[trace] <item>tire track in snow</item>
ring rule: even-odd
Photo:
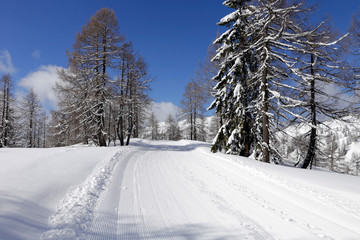
[[[88,232],[94,217],[94,210],[95,208],[101,193],[105,190],[114,169],[117,164],[123,155],[134,149],[127,147],[128,148],[123,148],[110,156],[105,156],[104,160],[100,162],[91,175],[81,184],[70,190],[67,194],[60,202],[56,211],[49,218],[48,225],[50,229],[41,235],[41,240],[52,240],[50,239],[63,240],[88,239],[86,233]]]

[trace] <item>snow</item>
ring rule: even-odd
[[[131,146],[100,148],[79,145],[70,147],[46,149],[0,149],[0,239],[12,240],[21,239],[204,239],[360,239],[360,177],[321,171],[313,171],[268,164],[245,158],[217,153],[210,153],[209,144],[192,141],[161,141],[135,140]]]

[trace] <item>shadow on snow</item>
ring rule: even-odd
[[[80,239],[101,240],[99,239],[114,240],[126,239],[129,240],[149,240],[156,239],[160,240],[165,239],[192,240],[229,240],[242,239],[242,237],[237,234],[232,234],[221,229],[218,229],[200,224],[195,224],[179,225],[172,227],[157,227],[155,222],[151,222],[149,225],[144,225],[142,217],[120,216],[117,222],[99,223],[104,226],[98,228],[94,227],[100,231],[95,230],[84,234]],[[110,225],[116,226],[118,223],[117,231],[108,232]]]
[[[200,147],[210,147],[210,143],[204,143],[193,141],[186,141],[186,145],[180,145],[185,142],[180,141],[178,142],[172,141],[165,145],[163,140],[161,145],[156,145],[156,141],[147,142],[145,141],[141,141],[137,142],[130,143],[132,144],[130,145],[142,148],[147,151],[182,151],[180,152],[192,151]]]
[[[35,203],[26,200],[4,195],[0,195],[0,239],[8,240],[39,239],[41,233],[47,229],[47,218],[51,212],[49,210],[40,206]]]

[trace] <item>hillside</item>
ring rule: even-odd
[[[343,121],[335,120],[326,121],[324,124],[318,126],[318,137],[319,141],[318,148],[318,153],[314,164],[314,168],[319,167],[337,172],[355,175],[360,175],[360,127],[360,120],[356,117],[346,117]],[[301,126],[292,126],[285,130],[285,134],[279,133],[277,146],[280,152],[285,158],[287,160],[294,164],[304,157],[304,154],[307,150],[306,145],[308,142],[308,135],[309,127],[299,125]]]
[[[352,176],[328,172],[304,170],[275,165],[266,164],[241,157],[210,153],[208,144],[184,140],[176,142],[135,140],[129,147],[96,148],[82,145],[52,149],[0,149],[0,239],[12,240],[19,239],[170,239],[300,239],[360,239],[360,178]]]

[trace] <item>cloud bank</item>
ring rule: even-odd
[[[44,107],[56,109],[58,101],[54,89],[56,83],[59,79],[57,73],[57,72],[61,67],[56,66],[52,65],[45,66],[41,66],[38,71],[30,73],[19,81],[19,86],[23,87],[27,89],[33,89],[38,96],[41,102]]]
[[[169,115],[172,115],[175,119],[178,114],[179,114],[180,108],[174,104],[170,102],[153,102],[152,106],[152,110],[154,114],[157,118],[159,122],[165,122]]]

